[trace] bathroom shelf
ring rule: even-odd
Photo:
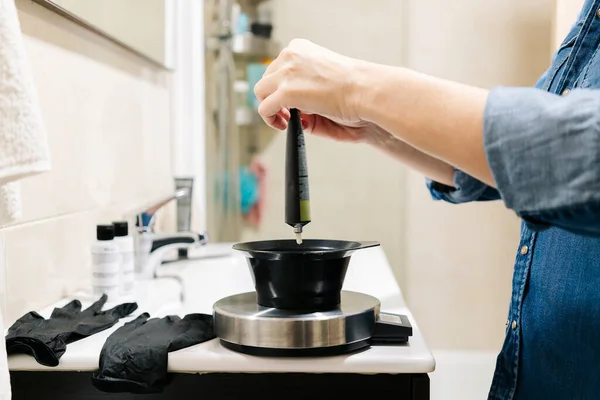
[[[268,0],[237,0],[237,2],[240,6],[242,12],[248,13],[253,11],[259,4]]]
[[[253,126],[258,124],[262,122],[262,120],[256,110],[252,109],[248,107],[240,107],[236,109],[236,124],[239,126]]]
[[[232,49],[234,54],[242,55],[264,57],[276,57],[280,50],[279,46],[275,41],[255,36],[250,33],[240,35],[234,35],[232,39]]]

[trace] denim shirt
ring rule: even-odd
[[[484,141],[486,154],[497,188],[490,187],[459,170],[455,171],[453,188],[428,180],[427,184],[434,199],[457,204],[473,201],[501,200],[523,220],[514,267],[513,286],[505,338],[497,363],[489,395],[492,400],[529,399],[600,399],[600,89],[600,0],[586,0],[578,19],[553,57],[552,63],[533,88],[495,87],[490,92],[484,112]]]

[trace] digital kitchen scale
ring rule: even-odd
[[[326,356],[343,354],[365,349],[372,345],[385,344],[406,344],[412,334],[412,327],[407,316],[380,312],[380,301],[372,296],[358,292],[342,291],[340,304],[337,308],[327,311],[301,313],[278,308],[264,307],[258,304],[256,292],[243,293],[224,298],[213,304],[215,333],[222,345],[237,352],[260,356]]]

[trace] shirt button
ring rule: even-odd
[[[565,89],[562,93],[561,95],[563,96],[567,96],[571,91],[570,89]]]
[[[597,12],[597,16],[600,17],[600,9],[598,9]]]
[[[527,245],[525,245],[521,247],[520,251],[521,255],[525,255],[527,254],[529,249]]]
[[[512,329],[515,330],[517,326],[517,322],[513,320],[511,326]]]

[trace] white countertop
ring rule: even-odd
[[[413,327],[413,335],[406,345],[373,346],[365,351],[347,355],[315,358],[276,358],[252,356],[234,352],[221,346],[217,339],[170,353],[168,368],[170,372],[192,373],[233,372],[259,373],[264,372],[355,373],[429,373],[434,371],[435,361],[425,342],[416,321],[406,306],[382,247],[359,250],[352,257],[343,289],[366,293],[377,297],[381,302],[381,311],[407,315]],[[178,303],[178,285],[174,280],[162,279],[137,284],[136,297],[139,307],[132,317],[123,319],[113,328],[68,345],[58,367],[46,367],[37,363],[33,357],[22,355],[13,355],[8,358],[9,370],[54,371],[92,371],[97,369],[100,351],[107,337],[117,328],[146,310],[153,316],[160,317],[171,314],[183,315],[194,312],[211,314],[214,302],[226,296],[243,292],[253,291],[252,280],[244,257],[230,250],[230,244],[212,244],[193,255],[200,256],[217,252],[231,254],[224,257],[201,258],[168,264],[162,267],[161,274],[183,276],[186,289],[186,300],[184,305]],[[70,298],[38,312],[48,318],[54,307],[66,304]],[[80,299],[85,307],[92,302],[81,294],[73,297]],[[14,321],[5,321],[7,328]]]

